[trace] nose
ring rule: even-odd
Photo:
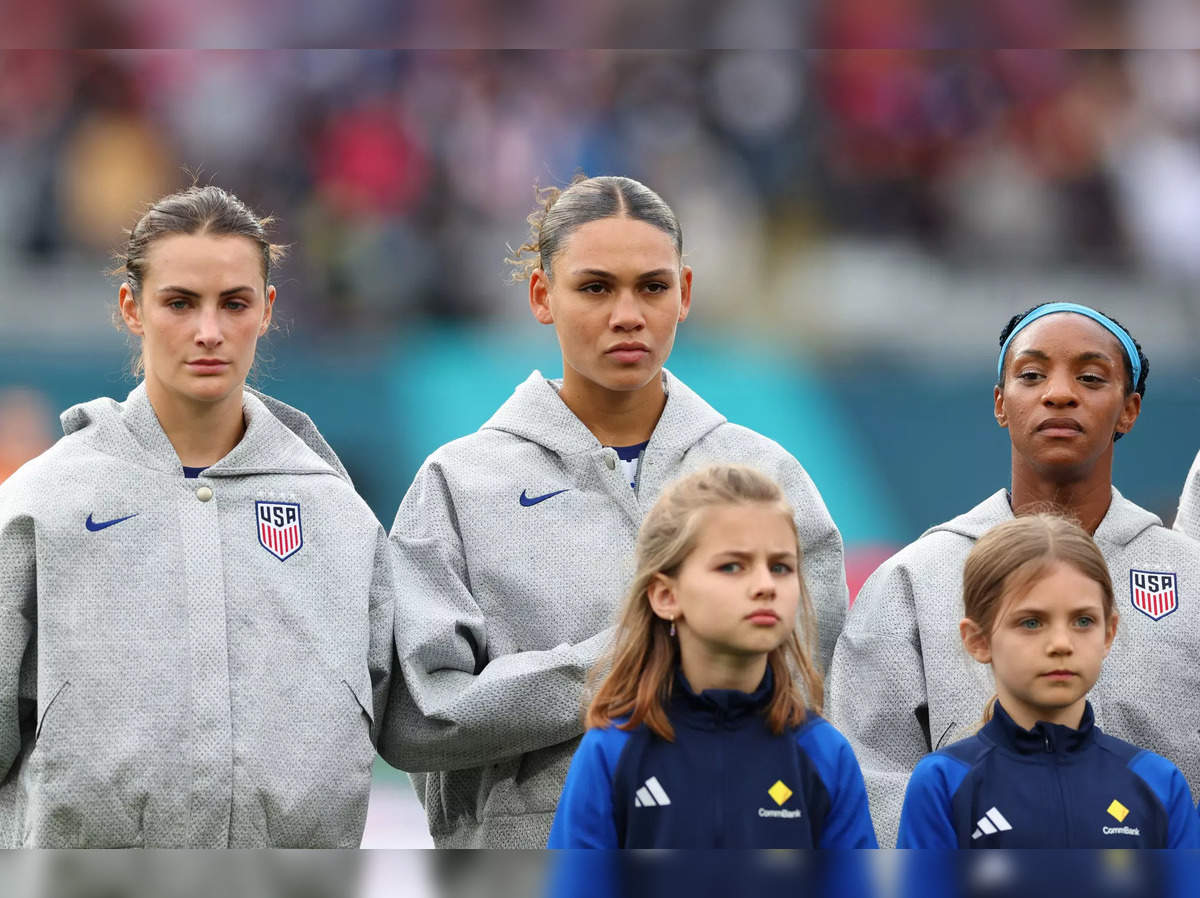
[[[210,349],[220,345],[223,340],[219,310],[214,307],[202,306],[196,318],[197,326],[195,340],[197,344]]]
[[[1049,374],[1044,383],[1043,403],[1049,407],[1074,407],[1078,405],[1077,383],[1073,375],[1068,372]]]
[[[631,289],[621,289],[617,291],[610,317],[610,325],[614,330],[623,331],[635,331],[641,329],[645,322],[641,304]]]
[[[755,565],[753,578],[751,582],[751,598],[758,600],[773,600],[776,596],[776,582],[768,564]]]
[[[1047,653],[1053,656],[1065,656],[1073,653],[1073,646],[1070,626],[1064,623],[1048,626],[1048,640],[1046,645]]]

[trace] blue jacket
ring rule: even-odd
[[[977,734],[921,759],[910,778],[901,815],[897,848],[1200,848],[1200,822],[1187,783],[1178,769],[1167,759],[1100,732],[1088,702],[1079,729],[1039,721],[1030,731],[1019,727],[997,702],[994,717]]]
[[[753,694],[730,690],[706,690],[696,695],[679,672],[667,708],[676,739],[667,743],[643,725],[629,732],[613,726],[588,730],[572,760],[548,842],[550,848],[774,848],[877,848],[861,772],[847,740],[825,720],[812,712],[804,723],[774,736],[761,716],[773,694],[770,670]]]

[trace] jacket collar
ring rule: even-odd
[[[1125,498],[1116,488],[1112,487],[1112,495],[1109,508],[1094,534],[1096,541],[1123,548],[1148,528],[1163,525],[1160,518]],[[1007,490],[1001,489],[967,512],[942,524],[929,528],[923,536],[939,531],[955,533],[975,540],[993,526],[1013,518]]]
[[[1043,753],[1066,754],[1076,753],[1095,740],[1094,714],[1090,702],[1086,702],[1081,724],[1077,729],[1040,720],[1031,730],[1026,730],[1013,720],[997,700],[994,704],[993,718],[982,728],[981,733],[995,743],[1021,754],[1036,754]]]
[[[558,396],[561,380],[549,380],[535,369],[526,380],[517,387],[513,394],[481,428],[504,431],[543,446],[563,456],[595,451],[601,444]],[[667,400],[648,447],[681,455],[712,430],[727,420],[665,368],[662,373]]]
[[[337,458],[306,415],[280,402],[247,389],[243,396],[243,410],[247,427],[242,439],[226,456],[205,470],[205,476],[234,476],[251,473],[332,473],[349,480],[339,462],[336,467],[322,456]],[[77,433],[99,451],[131,460],[144,467],[172,474],[181,473],[181,464],[154,411],[142,382],[130,392],[123,403],[104,397],[68,408],[61,417],[65,435]],[[271,411],[276,408],[291,424],[291,428]]]
[[[769,663],[763,678],[753,694],[735,690],[709,689],[696,694],[682,672],[682,668],[677,668],[671,702],[672,716],[702,728],[712,728],[719,725],[727,726],[736,724],[746,718],[762,712],[769,704],[773,695],[773,676]]]

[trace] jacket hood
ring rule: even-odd
[[[562,379],[549,380],[535,369],[516,389],[513,394],[481,428],[503,431],[543,446],[562,456],[592,451],[602,445],[561,399],[558,392]],[[664,369],[662,375],[667,402],[650,441],[657,450],[682,454],[710,432],[725,423],[726,419],[677,378]]]
[[[1123,497],[1116,488],[1112,486],[1112,495],[1109,508],[1093,536],[1099,542],[1105,542],[1118,546],[1126,546],[1143,532],[1152,527],[1163,525],[1160,518]],[[929,529],[922,536],[938,532],[949,532],[975,540],[997,524],[1013,519],[1007,490],[1001,489],[966,513]]]
[[[246,387],[242,396],[247,428],[242,440],[223,458],[205,470],[205,476],[231,476],[251,473],[334,474],[350,483],[350,478],[341,462],[307,415],[277,400]],[[170,473],[179,473],[181,464],[151,405],[143,382],[131,391],[124,402],[102,397],[68,408],[60,417],[64,434],[85,441],[95,450],[131,460],[148,468]]]

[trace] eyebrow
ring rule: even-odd
[[[573,273],[577,276],[586,275],[611,279],[615,279],[615,275],[610,272],[600,269],[585,268],[577,270]],[[673,270],[666,268],[661,268],[646,272],[637,276],[637,280],[643,280],[656,277],[667,277],[673,274]]]
[[[159,288],[158,293],[176,293],[195,298],[199,298],[201,294],[184,287],[167,285]],[[223,297],[243,292],[255,292],[253,287],[243,285],[222,291],[219,295]]]
[[[1076,355],[1072,360],[1076,362],[1082,362],[1099,360],[1113,363],[1113,358],[1106,353],[1092,350],[1083,352]],[[1030,348],[1019,351],[1014,358],[1031,357],[1043,361],[1050,361],[1050,356],[1043,351],[1033,348]]]
[[[754,550],[734,549],[720,549],[716,554],[722,556],[729,556],[737,558],[748,558],[753,556],[758,553]],[[795,559],[798,555],[794,551],[788,550],[783,551],[768,552],[767,557],[774,559]]]
[[[1102,606],[1098,605],[1090,605],[1069,609],[1068,613],[1071,615],[1087,614],[1098,617],[1104,618],[1104,610]],[[1008,613],[1011,615],[1032,616],[1047,616],[1047,612],[1041,609],[1018,606]]]

